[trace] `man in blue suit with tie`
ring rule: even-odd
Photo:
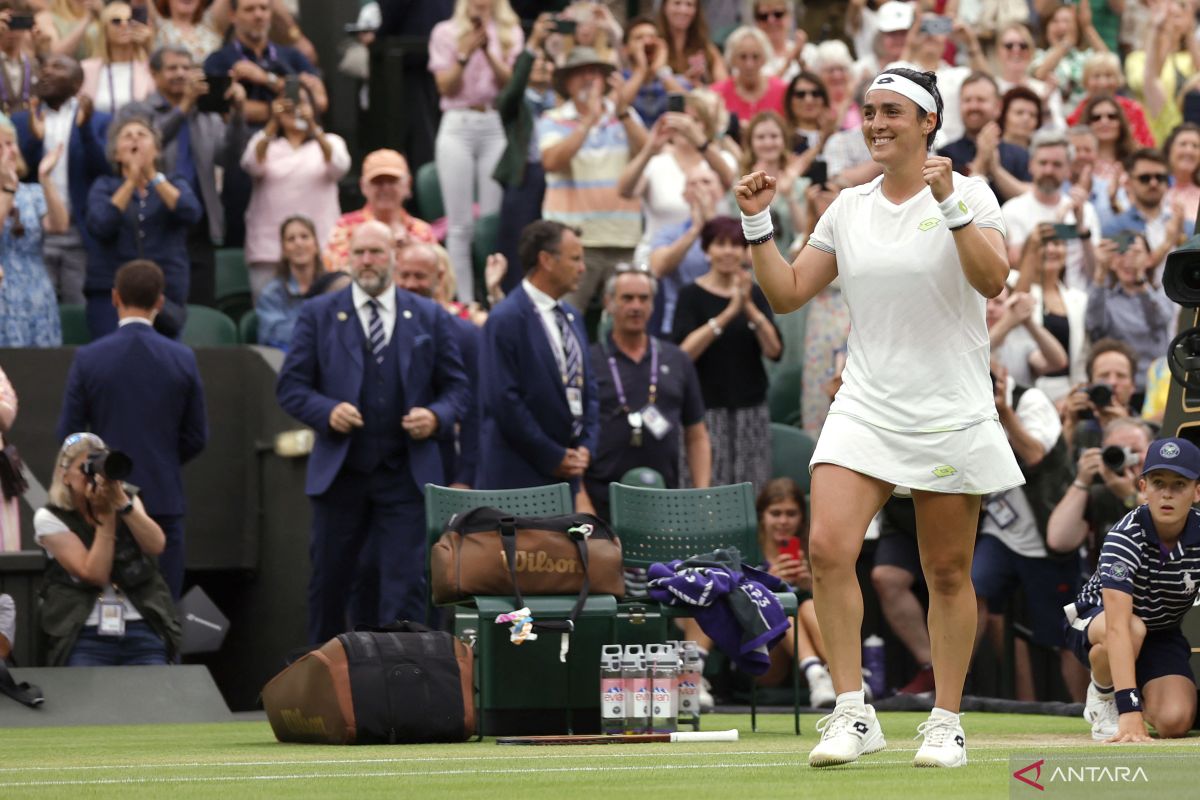
[[[316,441],[309,459],[306,486],[313,512],[310,546],[309,637],[314,644],[325,641],[356,623],[385,624],[401,618],[422,621],[426,604],[426,544],[422,487],[445,480],[437,438],[440,431],[453,429],[465,411],[468,386],[462,359],[445,312],[435,303],[393,286],[394,238],[388,226],[372,221],[359,226],[351,237],[349,269],[354,281],[347,289],[309,301],[302,307],[277,385],[277,399],[284,410],[316,431]],[[347,620],[348,601],[354,593],[358,558],[365,546],[376,558],[379,609],[375,618]]]
[[[118,268],[112,294],[120,325],[117,330],[76,351],[70,369],[57,432],[59,441],[74,432],[89,430],[99,435],[112,449],[123,451],[132,458],[133,470],[128,481],[138,487],[146,511],[163,529],[167,542],[158,562],[176,600],[181,596],[185,566],[184,527],[185,499],[181,466],[202,451],[208,439],[204,391],[193,350],[154,331],[152,321],[163,305],[165,281],[161,268],[149,260],[134,260]]]
[[[481,430],[480,447],[481,459],[477,472],[478,489],[521,488],[568,481],[577,494],[598,437],[598,395],[587,352],[587,338],[581,313],[559,299],[578,286],[585,269],[583,251],[578,231],[557,221],[539,220],[524,228],[517,250],[526,276],[520,285],[493,310],[485,326],[479,361]],[[578,497],[579,510],[591,510],[585,494]]]

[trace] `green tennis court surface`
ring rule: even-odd
[[[705,729],[740,728],[741,740],[735,743],[524,747],[498,746],[492,741],[452,745],[330,747],[277,744],[266,722],[234,722],[225,724],[22,729],[0,730],[0,798],[211,798],[279,797],[298,798],[452,797],[456,800],[561,799],[652,794],[659,797],[698,798],[812,797],[887,800],[898,797],[959,798],[1009,797],[1013,780],[1008,756],[1018,753],[1050,758],[1069,753],[1145,754],[1147,761],[1197,763],[1197,738],[1121,747],[1093,744],[1083,719],[976,713],[964,715],[971,764],[958,770],[915,770],[909,764],[919,742],[912,739],[924,713],[880,713],[889,748],[848,767],[819,770],[807,768],[806,753],[815,742],[816,714],[802,717],[804,736],[791,735],[791,715],[760,715],[760,733],[750,733],[748,716],[716,715],[705,718]],[[1016,796],[1047,796],[1031,788],[1017,786]],[[1139,796],[1150,797],[1155,788],[1142,783]],[[1092,797],[1108,797],[1102,786],[1095,786]]]

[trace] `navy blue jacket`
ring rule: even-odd
[[[561,482],[554,474],[569,447],[584,445],[592,454],[596,453],[599,427],[599,400],[590,358],[584,358],[584,411],[582,436],[576,444],[572,442],[573,422],[562,381],[561,373],[541,318],[521,285],[492,310],[483,331],[483,343],[479,359],[480,447],[481,459],[477,473],[477,489],[523,488]],[[573,317],[573,327],[586,353],[587,338],[581,313],[566,306]],[[571,482],[574,491],[578,489],[578,479]]]
[[[467,398],[467,407],[459,423],[459,430],[456,438],[449,430],[440,430],[441,448],[447,483],[460,483],[473,488],[476,484],[476,474],[479,452],[479,414],[474,387],[478,385],[478,362],[481,333],[479,327],[469,320],[449,314],[455,339],[459,347],[468,379]]]
[[[59,442],[72,432],[90,430],[100,436],[110,448],[123,451],[133,459],[133,471],[128,481],[141,488],[141,497],[149,514],[168,516],[183,515],[186,507],[181,466],[203,450],[208,437],[203,386],[193,350],[156,332],[151,326],[132,322],[76,351],[70,369],[57,431]]]
[[[93,112],[85,125],[73,127],[67,148],[68,190],[72,221],[86,240],[88,234],[84,225],[86,214],[88,193],[93,182],[100,176],[111,174],[110,166],[105,152],[105,143],[111,115],[101,112]],[[32,135],[29,125],[29,111],[15,112],[11,119],[15,128],[22,156],[28,166],[32,179],[36,180],[37,167],[44,155],[43,141]]]
[[[143,204],[136,195],[122,213],[110,199],[125,179],[111,175],[96,179],[89,192],[87,203],[87,228],[93,237],[84,290],[106,292],[112,288],[117,268],[131,260],[141,258],[152,260],[162,268],[166,282],[165,296],[179,305],[186,305],[190,280],[190,260],[187,248],[189,228],[202,218],[203,209],[189,182],[175,173],[169,179],[180,194],[174,210],[169,209],[155,189],[148,189]]]
[[[316,431],[316,441],[308,463],[306,494],[313,496],[324,494],[340,471],[349,449],[350,436],[333,431],[329,424],[330,413],[341,401],[359,406],[364,370],[365,337],[352,298],[352,287],[304,303],[294,328],[291,344],[277,382],[276,395],[282,409]],[[426,407],[438,417],[440,436],[459,422],[466,410],[469,386],[449,315],[436,303],[406,291],[391,289],[397,296],[397,316],[391,350],[399,360],[405,408]],[[422,491],[426,483],[442,484],[445,478],[437,437],[406,441],[412,478]]]

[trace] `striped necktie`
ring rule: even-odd
[[[582,398],[583,380],[583,353],[578,339],[563,307],[555,304],[555,318],[563,343],[563,378],[565,387],[576,389]],[[583,428],[581,416],[576,416],[573,422],[573,434],[576,438],[581,435]]]
[[[382,364],[384,358],[383,351],[386,345],[385,332],[382,318],[379,312],[380,302],[373,298],[367,302],[370,309],[370,316],[368,328],[368,337],[371,351],[377,363]]]

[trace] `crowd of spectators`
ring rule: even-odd
[[[382,263],[395,271],[387,286],[426,297],[455,319],[449,343],[472,389],[437,435],[445,483],[487,489],[568,479],[582,507],[606,512],[607,486],[633,466],[654,466],[671,487],[751,481],[761,491],[772,477],[769,392],[785,370],[800,371],[793,421],[815,439],[839,382],[851,321],[835,280],[801,312],[776,320],[751,275],[746,244],[728,192],[739,175],[760,169],[776,179],[776,240],[784,253],[798,252],[838,192],[878,177],[861,134],[861,92],[878,71],[897,64],[935,73],[946,111],[934,146],[960,173],[985,179],[1002,205],[1011,271],[1009,289],[988,305],[997,411],[1031,484],[987,500],[979,537],[991,570],[976,576],[983,621],[1011,612],[1016,583],[1036,615],[1050,583],[1073,596],[1113,515],[1137,500],[1132,477],[1164,411],[1165,351],[1181,314],[1161,289],[1165,256],[1192,234],[1200,198],[1200,49],[1196,0],[1041,0],[1012,4],[854,0],[818,28],[792,0],[511,3],[507,0],[445,0],[430,4],[427,65],[438,108],[401,110],[437,119],[433,151],[444,219],[419,219],[412,199],[419,167],[397,146],[353,157],[345,139],[324,127],[330,99],[311,44],[287,0],[0,0],[0,345],[23,347],[61,344],[57,304],[84,304],[94,338],[116,329],[112,278],[128,260],[152,259],[165,273],[165,299],[154,326],[175,339],[186,326],[186,304],[212,302],[214,250],[242,246],[258,321],[258,343],[291,352],[293,332],[311,298],[361,285]],[[919,667],[907,689],[928,690],[928,639],[911,608],[921,568],[888,519],[874,577],[890,622]],[[394,409],[367,405],[351,414],[296,414],[331,440]],[[381,335],[363,308],[362,347],[391,347],[395,305]],[[478,258],[480,217],[499,216],[491,256]],[[349,176],[356,175],[363,205],[343,209]],[[362,21],[389,18],[385,1],[364,4]],[[311,629],[325,633],[339,609],[326,603]],[[1124,467],[1099,457],[1105,446],[1131,453]],[[1037,629],[1034,643],[1060,649],[1052,631]],[[315,508],[330,519],[330,498],[314,493]],[[386,252],[354,250],[365,234]],[[1063,673],[1072,694],[1081,694],[1076,674]],[[412,602],[377,598],[381,610]]]

